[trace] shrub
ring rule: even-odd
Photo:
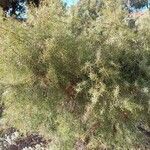
[[[139,28],[136,32],[125,24],[126,14],[122,9],[120,2],[114,1],[109,1],[105,2],[93,12],[94,6],[94,0],[89,7],[86,3],[71,9],[69,14],[60,3],[56,3],[48,2],[40,7],[37,12],[36,8],[32,8],[30,18],[27,23],[22,24],[16,21],[0,19],[1,26],[0,31],[1,60],[0,61],[0,83],[4,89],[4,93],[2,95],[2,99],[5,103],[7,109],[4,113],[5,123],[20,129],[31,130],[38,130],[47,136],[53,136],[57,139],[54,148],[58,150],[61,146],[65,149],[74,149],[74,145],[83,145],[89,149],[99,149],[103,147],[118,149],[122,148],[127,149],[136,148],[136,144],[144,146],[146,139],[144,135],[138,131],[137,124],[141,122],[144,128],[149,128],[150,121],[149,117],[149,78],[150,80],[149,67],[150,54],[149,47],[149,27],[147,24],[145,28]],[[148,24],[149,20],[143,22]]]

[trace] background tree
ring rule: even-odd
[[[135,9],[139,9],[145,6],[149,7],[148,6],[149,0],[126,0],[124,1],[128,7],[134,7]]]

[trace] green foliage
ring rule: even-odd
[[[126,24],[127,13],[122,11],[121,1],[108,1],[96,5],[95,1],[82,2],[81,5],[75,7],[70,10],[66,11],[58,0],[56,3],[44,1],[42,6],[37,11],[35,7],[31,9],[30,19],[25,23],[21,23],[14,20],[4,20],[0,16],[0,45],[1,49],[0,70],[0,83],[4,92],[2,92],[2,101],[4,101],[6,108],[4,115],[4,125],[14,126],[25,131],[38,131],[55,141],[50,146],[56,149],[63,149],[68,150],[73,149],[78,139],[84,142],[89,150],[106,148],[115,149],[137,149],[136,145],[143,146],[146,139],[144,135],[138,131],[136,125],[141,122],[145,127],[150,128],[149,108],[150,106],[149,100],[150,96],[149,92],[150,88],[150,48],[149,19],[142,22],[136,32],[134,29],[130,29]]]

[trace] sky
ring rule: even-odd
[[[68,5],[66,6],[70,6],[76,4],[78,0],[62,0]]]

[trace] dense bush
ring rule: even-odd
[[[47,136],[52,137],[53,145],[49,145],[55,149],[74,149],[77,142],[77,147],[83,146],[90,150],[95,149],[101,149],[105,147],[112,149],[136,149],[140,145],[142,150],[147,140],[144,134],[138,131],[137,125],[142,124],[145,129],[150,129],[150,123],[149,112],[150,58],[149,21],[148,19],[140,24],[146,24],[144,28],[131,29],[126,25],[127,15],[122,9],[121,2],[113,1],[109,1],[95,5],[94,1],[87,3],[82,2],[79,6],[74,7],[67,11],[61,3],[48,2],[44,4],[38,9],[32,8],[30,13],[29,20],[25,23],[20,23],[14,20],[4,20],[1,16],[0,39],[1,54],[0,65],[0,83],[3,88],[2,100],[5,104],[6,110],[4,111],[3,124],[9,126],[14,126],[26,132],[29,130],[38,131]]]

